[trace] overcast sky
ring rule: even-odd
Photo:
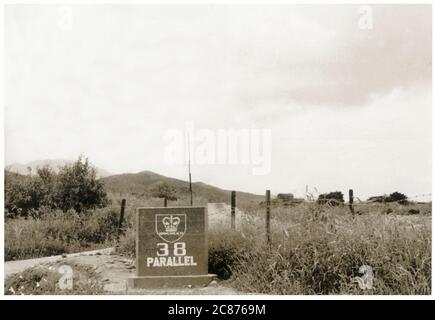
[[[373,6],[372,29],[362,29],[360,24],[365,12],[354,6],[150,6],[90,5],[69,7],[10,5],[5,9],[5,102],[5,164],[43,159],[76,159],[80,153],[88,156],[92,163],[113,173],[134,172],[148,170],[186,180],[186,166],[170,164],[163,159],[168,143],[163,137],[172,128],[184,130],[186,121],[193,121],[197,129],[268,129],[271,133],[271,171],[266,175],[252,175],[252,164],[192,164],[192,179],[225,188],[262,193],[269,187],[273,193],[292,192],[302,196],[307,184],[323,192],[354,188],[356,196],[362,197],[398,191],[412,195],[431,192],[431,62],[431,6]]]

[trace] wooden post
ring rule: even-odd
[[[270,204],[271,206],[270,197],[270,190],[266,190],[266,229],[267,243],[269,244],[271,243],[270,230]]]
[[[235,229],[235,217],[236,199],[236,193],[235,191],[231,191],[231,229]]]
[[[118,229],[117,239],[119,242],[119,238],[122,230],[122,226],[124,218],[125,208],[126,203],[126,199],[122,199],[121,205],[120,218],[119,220]]]
[[[352,214],[356,213],[354,212],[353,201],[353,190],[351,189],[349,189],[349,207]]]
[[[167,207],[167,199],[165,196],[164,201],[164,207]]]

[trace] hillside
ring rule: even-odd
[[[148,171],[144,171],[134,174],[122,174],[105,177],[100,180],[104,182],[106,190],[110,193],[117,195],[131,195],[140,198],[150,198],[152,188],[160,182],[164,182],[172,186],[176,191],[179,198],[184,199],[190,198],[188,182],[182,180],[171,178]],[[192,184],[194,199],[200,199],[200,202],[230,202],[230,191],[222,189],[200,182],[196,182]],[[240,204],[245,203],[253,202],[257,203],[264,200],[264,196],[241,192],[237,192],[237,200]]]
[[[148,171],[144,171],[137,173],[131,173],[108,176],[100,179],[104,184],[106,191],[111,194],[116,198],[130,196],[139,199],[148,199],[152,198],[152,190],[155,185],[161,182],[165,182],[174,188],[179,199],[182,200],[181,203],[188,203],[190,199],[189,187],[187,181],[171,178]],[[194,199],[194,203],[203,205],[209,202],[230,202],[230,191],[222,189],[200,182],[194,182],[192,185]],[[237,204],[240,205],[252,203],[259,203],[264,200],[264,196],[237,191]],[[12,171],[5,170],[5,184],[16,180],[21,181],[28,179],[28,175],[25,175]]]
[[[31,174],[35,174],[37,169],[42,167],[47,166],[51,167],[55,172],[58,172],[60,168],[68,164],[72,164],[74,161],[70,160],[58,159],[48,159],[46,160],[38,160],[29,162],[24,164],[18,163],[13,163],[6,166],[6,170],[13,173],[17,173],[23,175],[28,175],[29,171],[28,168],[31,168]],[[112,175],[107,171],[101,168],[95,167],[98,177],[104,177]]]

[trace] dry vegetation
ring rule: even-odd
[[[270,246],[265,243],[264,222],[264,209],[249,211],[239,230],[231,233],[226,230],[212,230],[209,237],[210,269],[223,277],[230,277],[234,286],[243,291],[272,294],[431,294],[431,225],[430,204],[419,206],[421,210],[427,213],[413,216],[399,214],[405,211],[404,206],[390,206],[392,213],[384,214],[384,205],[370,205],[369,213],[354,216],[350,215],[347,206],[333,207],[312,204],[306,204],[294,207],[273,209],[272,234],[272,242]],[[361,290],[354,280],[363,264],[373,267],[374,277],[373,290]]]
[[[431,294],[431,204],[363,203],[355,205],[355,215],[351,214],[348,207],[344,205],[333,206],[311,202],[286,207],[274,202],[271,225],[272,241],[270,245],[265,242],[265,206],[248,194],[244,194],[238,206],[244,213],[235,231],[220,227],[211,227],[209,233],[209,271],[216,274],[236,288],[246,292],[273,294]],[[128,179],[133,179],[134,192],[129,193],[130,180],[126,181],[116,176],[108,195],[109,206],[102,208],[93,208],[61,210],[55,205],[47,208],[47,197],[43,197],[36,208],[30,208],[25,217],[11,205],[12,218],[5,219],[5,260],[15,260],[89,250],[115,245],[121,197],[128,199],[124,225],[125,231],[118,244],[118,251],[131,256],[135,253],[134,211],[139,206],[163,206],[163,200],[152,196],[148,192],[160,176],[145,172],[135,177],[128,174]],[[30,183],[20,176],[10,176],[17,179],[17,184],[7,186],[11,196],[8,203],[28,203],[27,193],[32,194],[33,188],[23,188]],[[195,196],[195,205],[205,205],[215,198],[230,200],[226,191],[202,185],[201,193]],[[361,290],[355,280],[362,265],[369,265],[374,269],[373,289]],[[40,270],[34,270],[22,275],[24,279],[12,277],[8,286],[21,287],[21,282],[40,277]],[[178,200],[168,202],[170,206],[187,206],[190,199],[178,191]],[[147,193],[139,194],[140,185],[144,179],[148,182]],[[117,184],[122,184],[121,192],[115,192]],[[22,194],[13,193],[15,189],[28,192]],[[91,182],[95,175],[90,172]],[[106,177],[106,183],[112,181]]]
[[[431,204],[402,206],[395,204],[369,204],[356,206],[361,215],[352,216],[346,206],[332,206],[306,203],[298,206],[273,209],[271,222],[272,242],[270,246],[265,243],[266,235],[264,229],[264,209],[254,205],[246,209],[242,222],[233,233],[227,228],[211,228],[209,235],[209,271],[228,281],[232,286],[245,292],[273,294],[431,294]],[[361,290],[355,280],[359,275],[359,267],[366,264],[373,268],[374,276],[373,289]],[[134,229],[130,228],[121,241],[120,248],[125,254],[134,255]],[[418,208],[421,213],[417,215],[407,215],[410,208]]]
[[[113,207],[107,207],[79,214],[73,210],[66,212],[49,210],[45,212],[41,209],[37,218],[24,218],[8,219],[5,224],[5,261],[18,260],[77,252],[88,250],[92,250],[113,245],[116,238],[116,233],[119,216],[119,208]]]
[[[412,204],[407,206],[374,204],[356,205],[357,215],[352,216],[346,206],[332,206],[306,203],[291,207],[276,207],[272,209],[272,244],[267,246],[264,224],[265,209],[256,205],[244,208],[242,221],[233,232],[227,228],[211,228],[209,234],[209,271],[216,274],[232,286],[244,292],[272,294],[431,294],[431,204]],[[119,208],[116,204],[111,208],[97,209],[84,221],[73,214],[43,215],[44,219],[13,219],[6,223],[5,257],[11,259],[26,258],[113,245]],[[135,250],[134,209],[136,204],[132,200],[126,211],[125,234],[121,237],[118,249],[121,253],[132,256]],[[372,266],[374,273],[373,290],[361,290],[355,280],[362,265]],[[411,208],[420,210],[420,214],[408,215]],[[157,205],[160,199],[153,199],[148,205]],[[24,274],[24,278],[35,278],[33,274]]]

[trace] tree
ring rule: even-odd
[[[71,209],[75,209],[78,213],[84,210],[107,206],[109,201],[102,182],[96,179],[96,172],[95,168],[91,167],[87,159],[83,161],[80,156],[77,161],[60,169],[58,175],[48,166],[38,168],[35,175],[22,175],[7,173],[5,181],[5,208],[8,217],[14,217],[18,215],[27,216],[34,211],[44,207],[51,209],[60,209],[65,212]]]
[[[320,194],[318,198],[318,203],[321,204],[325,204],[327,203],[333,205],[337,205],[341,203],[344,203],[344,196],[342,192],[338,191],[334,192],[332,192],[325,194]]]
[[[55,196],[56,196],[55,186],[56,182],[57,176],[53,171],[51,167],[47,165],[41,168],[37,168],[37,172],[36,177],[33,178],[36,182],[39,187],[39,206],[44,206],[52,209],[57,207]]]
[[[20,216],[27,216],[29,211],[32,209],[39,208],[41,201],[40,186],[36,180],[28,178],[30,179],[17,180],[19,179],[9,181],[7,180],[5,184],[5,209],[7,212],[7,216],[11,217]]]
[[[109,202],[104,187],[103,183],[96,178],[96,169],[90,166],[87,158],[83,161],[81,156],[77,161],[72,164],[68,164],[61,168],[57,176],[56,183],[56,201],[59,208],[65,212],[71,209],[81,212],[84,210],[97,208],[106,206]]]
[[[155,185],[152,188],[151,192],[152,196],[169,200],[174,201],[172,200],[177,200],[176,192],[175,188],[174,188],[167,183],[165,182],[160,182]]]
[[[408,199],[406,195],[399,192],[393,192],[387,197],[386,198],[386,202],[397,202],[401,204],[405,204],[408,203],[407,199]]]
[[[368,200],[370,202],[389,203],[393,202],[397,202],[400,204],[408,204],[408,199],[406,195],[399,192],[394,192],[389,195],[375,196],[369,197]]]

